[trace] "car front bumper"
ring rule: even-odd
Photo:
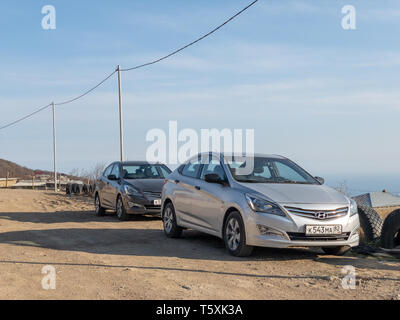
[[[345,216],[337,218],[325,220],[319,220],[310,218],[302,217],[287,213],[287,217],[283,217],[274,215],[254,212],[249,208],[245,213],[246,241],[248,245],[267,247],[283,248],[296,247],[332,247],[345,246],[354,247],[359,245],[359,230],[360,226],[358,214],[350,217],[349,213]],[[310,236],[306,235],[306,226],[312,226],[315,225],[342,225],[342,234],[338,235]]]
[[[137,214],[138,215],[160,215],[161,213],[161,204],[159,205],[155,205],[154,202],[155,200],[159,200],[159,198],[144,198],[127,195],[126,195],[122,197],[125,209],[127,214],[133,215]]]

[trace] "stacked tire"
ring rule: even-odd
[[[380,238],[382,230],[383,222],[381,218],[377,212],[371,207],[363,205],[358,205],[358,211],[360,222],[360,243],[366,243],[375,241]]]
[[[68,183],[66,186],[66,194],[69,195],[83,195],[92,196],[94,192],[95,188],[96,187],[92,184],[84,184],[72,183]]]
[[[82,190],[83,194],[88,195],[89,193],[89,186],[88,184],[84,184],[82,188]]]
[[[381,237],[381,247],[388,249],[393,249],[397,248],[400,249],[400,209],[397,209],[388,215],[385,220],[383,225]]]
[[[67,195],[71,195],[72,193],[72,184],[70,183],[69,182],[66,186],[66,193]]]

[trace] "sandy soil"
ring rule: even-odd
[[[400,260],[386,258],[382,260],[357,256],[336,257],[323,255],[320,250],[297,249],[281,250],[258,248],[250,258],[235,258],[228,255],[219,239],[192,231],[185,231],[183,239],[165,239],[160,219],[146,217],[126,222],[119,222],[114,215],[95,217],[90,201],[84,198],[73,198],[45,191],[5,190],[0,188],[0,299],[400,299]],[[42,289],[42,267],[52,265],[56,271],[56,290],[46,290]],[[349,264],[356,268],[356,288],[344,290],[342,286],[342,267]]]

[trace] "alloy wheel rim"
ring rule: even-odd
[[[238,222],[237,219],[233,218],[228,221],[226,229],[227,243],[230,250],[234,251],[239,247],[240,241],[240,227]]]
[[[96,212],[99,212],[100,206],[99,199],[100,198],[96,197],[95,204]]]
[[[172,211],[170,208],[167,208],[164,215],[164,227],[168,234],[171,230],[172,228],[172,222],[173,218]]]

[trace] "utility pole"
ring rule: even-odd
[[[54,191],[56,192],[58,191],[57,180],[57,176],[56,157],[56,134],[55,115],[55,105],[53,101],[52,106],[52,110],[53,128],[53,153],[54,159],[53,157],[54,165]]]
[[[124,145],[123,138],[123,124],[122,105],[122,97],[121,78],[121,68],[119,64],[117,68],[118,73],[118,77],[119,97],[119,112],[120,132],[120,160],[123,161],[124,161],[124,148],[123,143]]]

